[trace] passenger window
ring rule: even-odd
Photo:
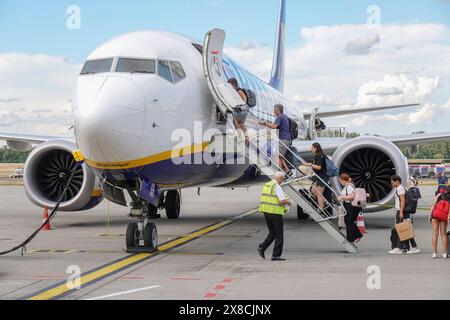
[[[113,62],[113,58],[109,58],[111,59],[104,59],[87,61],[85,64],[81,73],[81,75],[86,75],[90,74],[101,73],[110,72]]]
[[[138,59],[120,58],[118,61],[116,71],[117,72],[137,73],[154,74],[155,72],[155,60]]]
[[[158,75],[167,80],[168,81],[173,82],[172,74],[171,74],[169,62],[167,61],[160,61],[162,60],[158,61]]]
[[[177,82],[185,78],[185,76],[186,76],[184,71],[183,68],[179,62],[170,62],[170,65],[172,72],[173,77],[175,82]]]

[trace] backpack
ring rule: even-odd
[[[332,160],[325,156],[326,160],[326,170],[327,176],[331,178],[339,176],[340,171],[339,170],[336,166]]]
[[[367,193],[365,189],[363,188],[356,188],[355,191],[355,197],[353,201],[352,202],[352,206],[360,208],[366,208],[367,206]]]
[[[432,216],[433,218],[443,222],[445,222],[447,221],[449,216],[448,217],[449,212],[450,204],[446,198],[442,198],[441,196],[441,199],[436,206],[433,211]]]
[[[411,192],[413,197],[418,200],[422,198],[422,196],[419,188],[417,187],[411,187],[409,191]]]
[[[409,190],[405,188],[406,191],[405,196],[405,204],[404,211],[407,213],[411,214],[415,214],[417,211],[418,202],[419,198],[417,192],[413,190]],[[400,198],[398,193],[396,190],[396,196]]]
[[[298,123],[290,118],[288,116],[289,121],[289,125],[291,136],[291,140],[295,140],[298,139],[299,135],[299,130]]]
[[[242,90],[245,94],[247,98],[247,105],[250,107],[248,108],[253,108],[257,105],[257,101],[256,94],[250,89],[242,89]]]

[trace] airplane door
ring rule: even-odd
[[[225,115],[234,108],[245,104],[243,100],[232,86],[227,83],[223,66],[223,51],[225,39],[225,31],[218,29],[214,29],[206,34],[203,49],[203,67],[206,80],[211,93],[215,101],[221,112]]]
[[[319,110],[317,107],[312,113],[309,122],[308,135],[310,140],[312,140],[316,139],[316,135],[315,122],[317,114]]]

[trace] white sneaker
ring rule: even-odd
[[[394,249],[388,252],[390,253],[388,254],[397,255],[403,254],[404,251],[398,248],[396,248]]]
[[[434,253],[432,257],[433,259],[437,259],[437,257],[438,257],[436,253]]]
[[[417,254],[418,254],[422,251],[418,248],[412,248],[411,250],[407,252],[408,255]]]
[[[442,255],[443,259],[447,259],[448,258],[448,254],[444,254]]]

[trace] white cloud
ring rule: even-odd
[[[18,124],[21,120],[18,115],[14,114],[16,113],[11,113],[7,111],[0,111],[0,126],[9,127]]]
[[[426,105],[441,105],[449,99],[450,85],[450,27],[439,24],[410,24],[408,25],[382,25],[376,32],[365,25],[349,25],[319,26],[302,29],[300,33],[302,46],[287,49],[286,74],[286,93],[289,97],[298,101],[306,109],[316,106],[345,107],[367,107],[403,103],[423,103],[419,111],[429,124],[443,116],[435,110],[443,111],[447,109],[432,108],[435,112],[429,112],[431,107]],[[264,79],[269,79],[273,51],[271,47],[258,45],[251,49],[229,48],[225,51],[240,63]],[[413,113],[408,119],[408,125],[394,130],[415,131],[413,126],[419,113]],[[336,125],[348,125],[348,118],[340,118],[332,121]],[[398,116],[384,115],[385,121],[402,121]],[[373,119],[374,116],[367,115],[358,119]],[[379,129],[378,123],[374,129]]]
[[[80,66],[69,63],[63,58],[44,55],[35,55],[11,53],[0,54],[0,97],[4,97],[0,101],[0,131],[5,131],[23,133],[53,135],[67,135],[72,121],[70,117],[71,108],[70,101]]]
[[[365,55],[369,54],[372,48],[381,41],[380,36],[377,32],[372,34],[368,34],[351,41],[347,42],[345,49],[345,52],[350,55]]]
[[[371,81],[362,85],[359,91],[356,107],[372,107],[386,105],[394,105],[416,103],[423,103],[435,92],[439,85],[439,77],[434,78],[420,77],[414,78],[404,74],[398,75],[387,75],[380,81]]]

